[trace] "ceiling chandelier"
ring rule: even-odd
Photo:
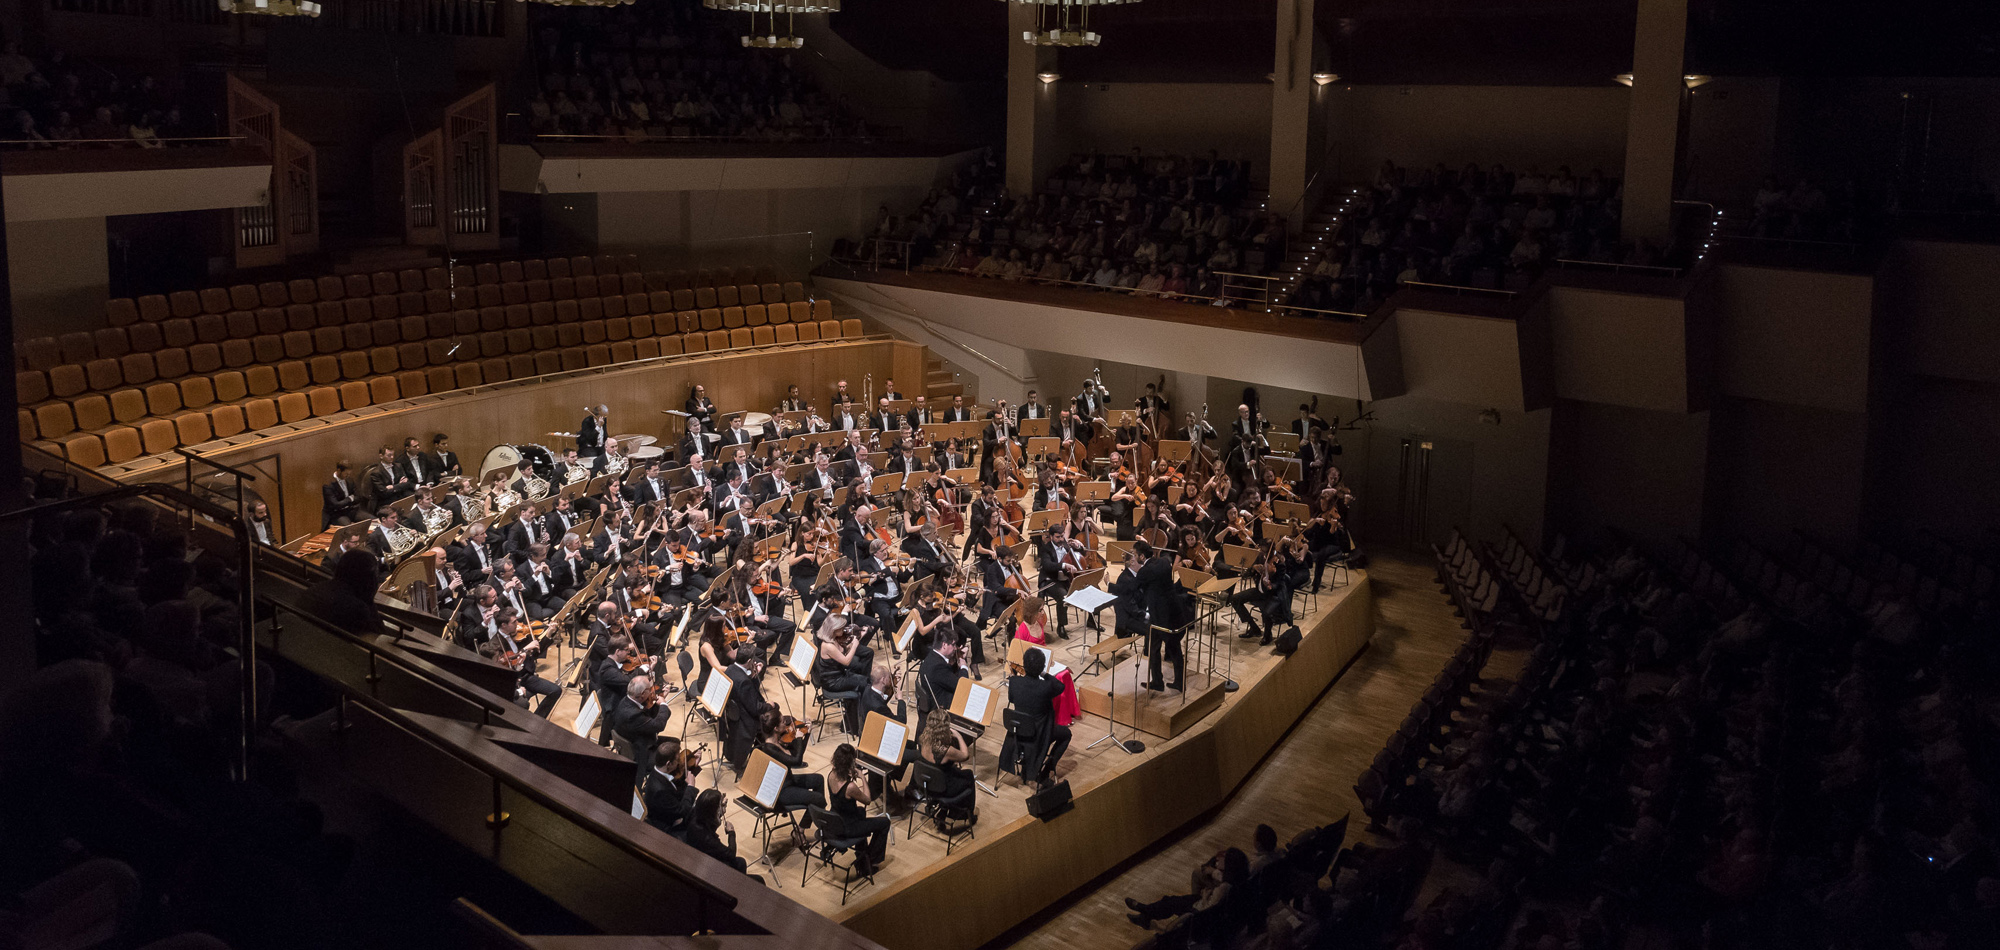
[[[219,9],[225,13],[256,15],[318,17],[322,11],[322,5],[312,0],[218,0]]]
[[[742,45],[749,48],[774,49],[797,49],[805,46],[805,39],[793,33],[792,20],[795,15],[839,12],[842,0],[703,0],[705,6],[716,10],[748,13],[750,17],[749,33],[740,37]],[[785,17],[784,33],[779,33],[778,20],[780,15]],[[760,31],[758,24],[760,15],[766,18],[767,27]]]
[[[1090,8],[1137,2],[1139,0],[1011,0],[1016,3],[1033,4],[1036,8],[1036,29],[1022,32],[1024,42],[1036,46],[1065,47],[1097,46],[1102,40],[1101,34],[1091,31],[1088,26]]]

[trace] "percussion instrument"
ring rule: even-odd
[[[775,431],[769,428],[774,421],[774,417],[768,413],[758,412],[747,412],[742,415],[743,429],[754,437],[761,437],[771,434]]]
[[[639,434],[626,434],[613,436],[620,444],[633,447],[654,445],[658,441],[655,436]]]
[[[666,452],[663,447],[655,445],[642,445],[631,450],[628,454],[632,460],[643,461],[663,456]]]

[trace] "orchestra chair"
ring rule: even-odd
[[[823,729],[836,710],[841,731],[853,737],[859,737],[849,728],[852,724],[848,713],[852,704],[858,702],[861,694],[860,690],[844,691],[832,691],[825,688],[816,668],[811,679],[815,688],[814,713],[814,726]]]
[[[1020,727],[1025,715],[1019,710],[1010,707],[1001,711],[1001,719],[1005,730],[999,754],[996,758],[996,770],[993,784],[997,787],[1000,781],[999,777],[1002,772],[1016,775],[1025,787],[1029,781],[1022,773],[1022,763],[1025,758],[1026,750],[1022,741]]]
[[[859,890],[862,885],[875,883],[873,875],[857,876],[858,854],[854,849],[866,840],[865,836],[855,837],[847,833],[845,819],[828,809],[808,804],[806,810],[819,834],[804,852],[801,886],[805,885],[810,878],[813,863],[817,859],[823,868],[837,868],[846,873],[839,883],[843,907],[851,894]],[[844,864],[839,860],[844,854],[847,860]]]
[[[907,793],[914,803],[906,830],[906,840],[913,838],[918,829],[918,819],[943,824],[946,830],[941,832],[925,827],[924,832],[946,842],[946,855],[950,855],[956,844],[973,837],[973,828],[965,819],[970,816],[950,814],[939,801],[936,790],[944,786],[944,774],[937,766],[919,758],[909,760],[910,780]]]

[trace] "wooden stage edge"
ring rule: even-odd
[[[1365,572],[1355,572],[1353,583],[1321,596],[1321,605],[1297,652],[1227,698],[1222,707],[1171,741],[1148,737],[1149,750],[1130,768],[1073,790],[1075,808],[1047,823],[1027,815],[999,827],[979,826],[977,839],[920,873],[863,893],[833,919],[891,950],[974,950],[1116,866],[1199,815],[1223,803],[1368,643],[1375,624],[1372,592]],[[1072,749],[1098,738],[1098,728],[1079,729]]]

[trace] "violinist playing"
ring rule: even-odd
[[[827,805],[824,777],[811,771],[804,757],[809,723],[801,722],[773,706],[764,710],[759,721],[760,739],[756,747],[789,771],[776,797],[777,807],[787,810],[807,805],[823,808]],[[810,812],[801,816],[792,833],[794,847],[803,849],[807,844],[805,829],[811,827]]]
[[[501,606],[496,617],[498,635],[481,643],[478,648],[481,653],[518,671],[518,680],[514,703],[524,709],[530,709],[530,696],[540,696],[540,702],[532,708],[536,716],[546,719],[563,691],[559,685],[538,676],[535,671],[537,658],[541,650],[541,644],[521,622],[514,607]]]
[[[910,579],[912,583],[919,582],[930,576],[943,573],[953,565],[950,556],[937,539],[937,529],[935,523],[927,523],[920,526],[918,530],[904,537],[900,545],[901,552],[911,559],[913,565]]]
[[[778,656],[787,656],[798,625],[783,615],[793,592],[779,582],[775,573],[775,560],[755,563],[739,595],[748,625],[758,631],[754,638],[761,643],[774,643]]]

